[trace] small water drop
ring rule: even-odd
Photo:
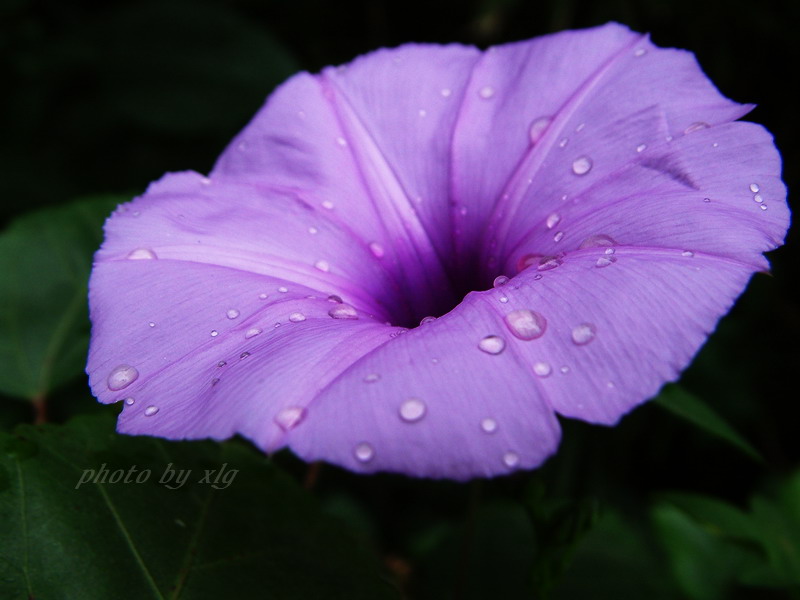
[[[340,304],[344,302],[343,301],[341,297],[337,295],[333,294],[332,294],[327,297],[328,301],[336,304]]]
[[[322,207],[328,210],[333,210],[335,206],[333,202],[329,200],[326,200],[321,203]]]
[[[604,255],[598,258],[595,263],[595,268],[603,268],[608,266],[617,261],[616,257]]]
[[[289,321],[295,323],[302,322],[306,320],[306,318],[304,314],[299,312],[293,312],[289,317]]]
[[[609,247],[604,250],[604,254],[608,255],[612,255],[615,254],[615,250],[613,247]]]
[[[226,315],[228,319],[235,319],[240,315],[240,311],[236,309],[231,309],[227,310]]]
[[[767,206],[765,204],[761,204],[759,208],[763,211],[765,211],[767,210]]]
[[[757,203],[763,203],[763,197],[759,194],[755,194],[753,198],[753,200]]]
[[[647,147],[646,144],[641,144],[636,147],[636,152],[639,153],[643,152],[646,148]]]
[[[138,370],[134,367],[124,364],[118,366],[112,370],[107,379],[107,386],[109,390],[116,391],[121,390],[127,387],[131,384],[138,378],[139,374]]]
[[[634,56],[638,58],[644,56],[647,52],[647,50],[643,48],[637,48],[634,52]]]
[[[507,296],[500,296],[499,298],[499,302],[503,303],[507,303],[509,300]]]
[[[145,248],[139,248],[132,251],[127,255],[127,259],[132,260],[152,260],[157,258],[156,254],[152,250]]]
[[[563,263],[562,259],[556,256],[546,256],[541,258],[537,267],[537,271],[546,271],[554,269],[561,265]]]
[[[244,351],[246,352],[242,352],[239,357],[241,359],[239,360],[244,359],[250,356],[251,355],[250,352]]]
[[[493,287],[496,288],[502,287],[508,283],[509,279],[507,276],[501,275],[496,277],[493,281]]]
[[[259,295],[259,299],[263,300],[267,298],[269,296],[265,293],[260,293]]]
[[[480,426],[483,432],[490,434],[496,432],[498,428],[498,425],[495,419],[489,418],[485,418],[481,420]]]
[[[572,166],[572,172],[576,175],[582,176],[588,173],[592,169],[593,163],[590,158],[585,156],[581,156],[573,161]]]
[[[560,369],[559,369],[562,374],[568,374],[570,371],[570,369],[567,365],[560,367]]]
[[[318,229],[317,228],[312,226],[308,228],[308,233],[312,235],[316,235],[318,233]]]
[[[548,363],[544,362],[536,362],[533,366],[533,370],[536,375],[543,378],[548,377],[552,372],[552,368]]]
[[[336,143],[342,147],[343,147],[347,146],[347,142],[345,138],[341,137],[337,137],[336,139]]]
[[[552,213],[547,217],[546,222],[546,227],[548,230],[554,228],[561,220],[561,216],[557,213]]]
[[[317,270],[324,272],[329,272],[330,268],[330,266],[328,262],[324,260],[317,260],[314,265]]]
[[[551,117],[541,117],[534,120],[529,127],[529,139],[532,144],[536,144],[542,137],[552,121]]]
[[[554,242],[558,243],[559,242],[563,239],[564,235],[565,235],[563,231],[559,231],[554,234],[553,238]]]
[[[427,111],[424,109],[420,109],[418,112],[419,117],[422,118],[423,118],[427,116]]]
[[[359,444],[355,446],[354,451],[354,455],[357,460],[362,463],[367,463],[371,461],[374,457],[374,450],[370,444],[364,442]]]
[[[706,203],[710,203],[711,201],[711,199],[709,198],[703,198],[703,202]]]
[[[559,142],[558,144],[560,148],[565,148],[568,143],[568,138],[562,138]]]
[[[211,330],[210,335],[212,337],[217,337],[219,334],[220,333],[216,330]]]
[[[274,418],[274,421],[282,430],[287,432],[296,427],[305,419],[307,412],[304,407],[293,406],[281,409]]]
[[[148,325],[150,328],[154,328],[156,325],[156,323],[151,321],[151,322],[148,323]]]
[[[446,98],[451,96],[452,92],[452,90],[448,88],[442,88],[440,92],[441,95]]]
[[[516,452],[508,451],[503,456],[503,462],[506,467],[510,468],[514,468],[518,466],[519,462],[519,456]]]
[[[401,419],[410,423],[416,422],[422,419],[426,413],[427,409],[425,403],[421,400],[417,398],[411,398],[404,401],[399,408],[399,414]]]
[[[603,234],[598,234],[587,237],[579,246],[579,249],[614,246],[618,244],[614,239],[607,235]]]
[[[522,255],[517,262],[517,271],[520,272],[534,265],[538,264],[543,257],[542,255],[533,253]]]
[[[585,127],[585,123],[581,123],[576,127],[575,132],[578,133],[582,131]]]
[[[479,90],[479,94],[481,98],[486,99],[492,98],[494,96],[495,92],[494,88],[490,86],[484,86]]]
[[[331,308],[328,312],[329,316],[335,319],[359,319],[358,314],[355,308],[350,305],[342,303]]]
[[[248,330],[247,330],[245,334],[245,339],[249,339],[254,337],[263,332],[260,328],[252,328]]]
[[[144,415],[148,417],[153,416],[159,412],[159,407],[158,407],[154,405],[150,405],[145,409],[144,414]]]
[[[684,134],[689,134],[699,130],[705,129],[710,127],[709,123],[703,122],[694,122],[687,127],[684,131]]]
[[[686,250],[681,253],[681,254],[683,257],[687,257],[689,258],[694,257],[694,252],[687,250]]]
[[[591,342],[596,337],[596,329],[594,325],[590,323],[583,323],[573,328],[571,336],[573,342],[577,345],[585,345]]]
[[[227,362],[223,360],[217,363],[217,367],[220,368],[221,368],[227,365]]]
[[[371,373],[366,375],[363,379],[364,382],[371,383],[377,382],[381,378],[379,374],[377,373]]]
[[[124,403],[129,406],[134,404],[135,403],[135,399],[133,397],[129,397],[124,399]]]
[[[385,254],[383,246],[377,242],[369,242],[369,248],[372,254],[377,258],[382,258]]]
[[[760,186],[756,183],[751,183],[749,186],[750,191],[754,193],[758,193],[760,190]]]
[[[433,316],[427,316],[423,318],[422,318],[420,322],[420,325],[424,325],[428,323],[430,323],[436,320],[437,318]]]
[[[281,286],[277,288],[277,291],[280,293],[286,293],[288,292],[288,288],[284,287],[285,286]]]
[[[479,349],[486,353],[494,355],[500,354],[505,348],[505,341],[502,337],[494,335],[489,335],[480,340],[478,344]]]
[[[545,333],[547,325],[546,319],[539,313],[535,311],[527,309],[517,309],[504,316],[504,322],[512,334],[519,339],[528,341],[536,339],[540,337]]]

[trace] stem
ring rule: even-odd
[[[316,461],[309,464],[306,473],[303,486],[306,490],[311,491],[315,486],[319,477],[322,467],[323,463],[320,461]]]
[[[44,394],[38,394],[31,399],[34,411],[34,425],[40,425],[47,422],[47,411],[46,398]]]

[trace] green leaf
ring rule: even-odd
[[[719,415],[708,405],[698,398],[676,385],[666,385],[655,400],[658,405],[672,413],[684,419],[698,427],[726,441],[757,461],[763,462],[763,459],[751,444],[738,433]]]
[[[127,197],[99,197],[39,211],[17,218],[0,237],[0,334],[0,393],[31,399],[41,398],[54,388],[81,374],[84,368],[89,332],[87,309],[87,284],[93,254],[102,241],[102,224],[113,208]]]
[[[0,433],[0,550],[0,597],[5,599],[52,598],[110,599],[307,598],[382,600],[399,596],[381,575],[378,561],[351,536],[339,521],[323,514],[317,502],[253,448],[234,442],[169,442],[154,438],[115,435],[111,418],[94,416],[77,418],[64,426],[20,426],[14,435]]]

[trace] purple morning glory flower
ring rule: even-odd
[[[780,245],[789,223],[779,155],[762,126],[736,121],[752,108],[721,97],[687,51],[656,48],[646,37],[612,24],[492,48],[485,52],[466,46],[409,45],[375,52],[317,75],[299,74],[280,87],[222,155],[208,178],[192,172],[169,174],[107,220],[105,242],[96,256],[90,294],[93,334],[88,367],[93,393],[104,403],[125,401],[117,428],[123,433],[182,438],[245,436],[267,452],[286,446],[306,460],[322,459],[359,472],[390,471],[422,476],[462,479],[536,467],[556,450],[560,433],[556,415],[609,425],[678,376],[755,272],[769,267],[762,253]]]

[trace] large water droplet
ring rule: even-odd
[[[236,309],[231,309],[227,310],[226,315],[228,319],[235,319],[240,315],[240,311]]]
[[[490,86],[483,86],[479,91],[480,97],[484,99],[488,99],[494,96],[495,92],[494,88]]]
[[[359,319],[358,314],[355,308],[351,305],[342,303],[331,308],[328,312],[329,316],[335,319]]]
[[[139,248],[130,252],[126,257],[130,260],[151,260],[157,258],[156,254],[152,250],[145,248]]]
[[[245,339],[249,339],[254,337],[263,332],[260,328],[252,328],[248,330],[247,330],[245,334]]]
[[[319,260],[315,262],[314,266],[320,271],[325,272],[329,272],[330,268],[330,266],[328,262],[324,260]]]
[[[516,452],[508,451],[503,456],[503,462],[506,467],[510,468],[514,468],[518,466],[519,462],[519,456]]]
[[[561,220],[560,215],[556,213],[552,213],[547,217],[546,221],[546,225],[547,229],[551,229],[557,225]]]
[[[417,398],[411,398],[404,401],[400,406],[399,413],[401,419],[409,423],[416,422],[423,418],[426,412],[426,406],[423,401]]]
[[[529,127],[529,139],[532,144],[536,144],[542,137],[552,121],[551,117],[541,117],[534,120]]]
[[[295,323],[301,322],[306,320],[306,318],[304,314],[299,312],[294,312],[296,313],[292,313],[289,317],[289,321]]]
[[[598,235],[593,235],[587,238],[579,245],[579,249],[614,246],[618,244],[614,239],[607,235],[603,234],[596,234]]]
[[[480,340],[478,344],[479,349],[489,354],[496,355],[501,353],[505,348],[505,341],[502,337],[494,335],[489,335]]]
[[[493,281],[493,287],[496,288],[502,287],[508,283],[509,279],[507,276],[501,275],[496,277]]]
[[[516,337],[522,340],[531,340],[539,338],[545,333],[547,322],[545,318],[537,312],[527,309],[518,309],[509,313],[504,317],[504,321],[511,333]]]
[[[145,409],[144,414],[145,416],[149,417],[154,415],[158,413],[160,408],[154,405],[150,405]]]
[[[305,408],[303,407],[292,406],[281,409],[274,418],[274,422],[284,431],[289,431],[297,426],[305,419],[307,412]]]
[[[684,131],[684,134],[689,134],[696,131],[708,128],[711,126],[705,122],[694,122],[687,127]]]
[[[366,463],[370,462],[374,457],[375,452],[371,445],[365,442],[355,445],[354,452],[354,456],[359,462]]]
[[[547,377],[552,373],[552,369],[550,365],[545,362],[536,362],[533,366],[533,370],[535,374],[542,378]]]
[[[587,174],[592,168],[593,164],[592,160],[588,157],[582,156],[573,161],[572,166],[572,170],[574,174],[581,176]]]
[[[498,425],[495,419],[489,418],[483,418],[480,424],[482,430],[486,433],[493,433],[497,431]]]
[[[377,242],[372,242],[369,244],[369,248],[372,254],[377,258],[382,258],[385,254],[383,246]]]
[[[585,345],[591,342],[595,337],[596,333],[596,329],[594,325],[590,323],[583,323],[573,328],[571,336],[573,342],[577,345]]]
[[[139,374],[138,370],[136,368],[129,365],[119,365],[111,371],[107,379],[107,386],[109,390],[116,391],[126,388],[138,378]]]

